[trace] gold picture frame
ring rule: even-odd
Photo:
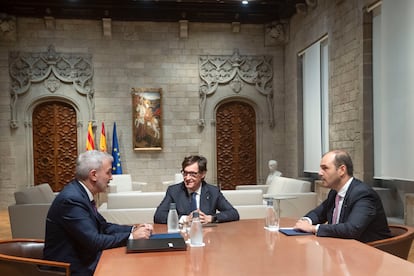
[[[133,109],[132,112],[133,116],[132,120],[133,134],[133,147],[135,151],[162,150],[162,115],[161,111],[162,89],[160,88],[131,88],[132,100],[132,105]]]

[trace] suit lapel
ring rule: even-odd
[[[353,189],[356,183],[355,177],[350,184],[347,191],[343,201],[340,215],[339,222],[342,222],[347,218],[348,214],[348,202]]]
[[[210,191],[207,186],[203,183],[202,185],[200,199],[200,208],[203,212],[208,213],[210,209],[210,204],[211,200],[210,199],[211,195]]]

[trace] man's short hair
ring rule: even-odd
[[[197,162],[198,163],[199,171],[200,172],[206,172],[207,170],[207,160],[205,157],[198,155],[191,155],[186,157],[185,157],[182,163],[182,170],[186,169],[184,168],[186,167],[193,164]]]

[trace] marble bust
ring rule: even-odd
[[[266,185],[270,185],[274,177],[278,177],[282,175],[282,173],[281,172],[277,170],[278,164],[276,160],[269,160],[268,165],[269,169],[269,173],[266,180]]]

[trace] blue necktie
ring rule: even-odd
[[[197,193],[195,192],[194,191],[191,195],[191,211],[193,211],[197,209],[197,202],[196,197]]]

